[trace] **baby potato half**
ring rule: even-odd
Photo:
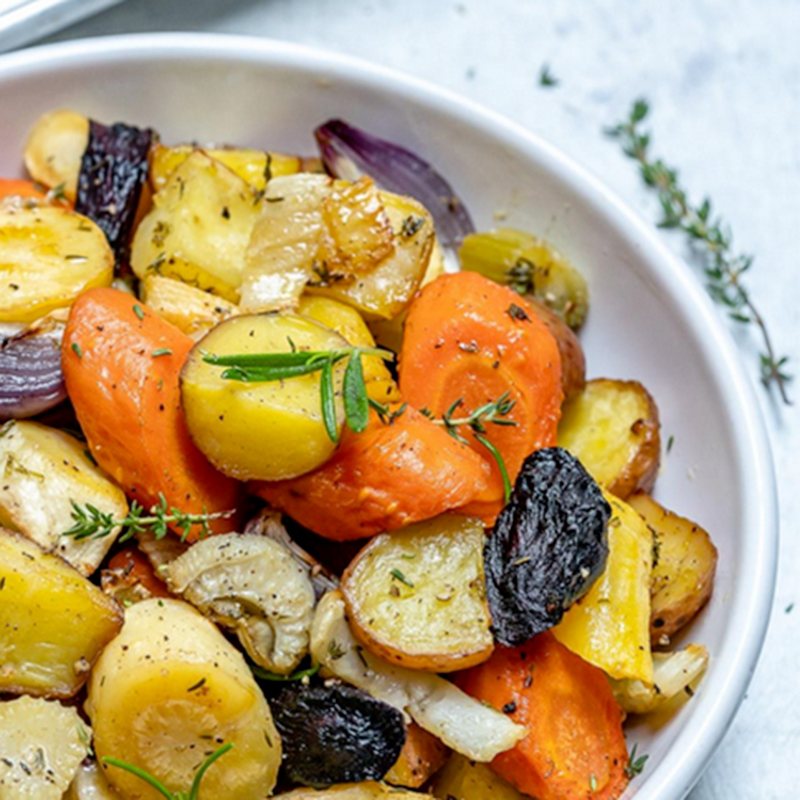
[[[251,382],[225,378],[226,367],[206,362],[207,355],[224,356],[338,350],[348,347],[348,342],[332,330],[308,318],[289,313],[238,316],[221,323],[203,338],[192,351],[183,369],[181,383],[182,401],[189,431],[195,443],[217,469],[236,479],[282,480],[308,472],[326,461],[332,454],[336,446],[327,433],[323,419],[319,371],[280,380]],[[346,358],[333,367],[337,428],[341,428],[342,413],[341,388]]]

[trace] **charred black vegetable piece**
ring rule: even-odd
[[[558,623],[568,607],[585,593],[604,569],[608,553],[607,528],[611,510],[600,489],[578,460],[565,450],[556,447],[539,450],[527,458],[517,479],[510,501],[498,517],[494,531],[487,541],[484,552],[488,600],[492,618],[494,638],[503,645],[517,646]]]
[[[152,129],[142,129],[122,123],[106,126],[91,119],[88,145],[83,155],[78,180],[78,188],[75,209],[93,220],[104,232],[115,254],[118,265],[127,266],[130,237],[142,190],[148,171],[148,154],[154,135]]]
[[[319,686],[289,685],[270,701],[273,716],[282,739],[283,751],[283,774],[290,782],[315,787],[323,787],[336,783],[380,780],[396,761],[405,742],[405,727],[402,714],[396,709],[349,685],[335,683]]]

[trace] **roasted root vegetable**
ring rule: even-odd
[[[655,481],[660,461],[660,427],[657,407],[652,397],[639,382],[602,379],[595,379],[587,383],[583,391],[575,396],[564,406],[558,430],[558,444],[576,455],[599,484],[616,496],[624,500],[636,490],[649,491]]]
[[[683,649],[668,653],[653,653],[653,679],[651,684],[636,680],[611,681],[612,689],[617,700],[625,712],[637,714],[648,714],[670,705],[677,698],[683,702],[693,694],[693,686],[706,670],[709,659],[707,648],[699,645],[689,644]]]
[[[436,800],[523,800],[523,796],[511,785],[485,764],[472,761],[459,754],[453,753],[444,766],[435,776],[431,790]]]
[[[162,495],[169,505],[187,513],[208,514],[235,511],[240,498],[238,486],[217,472],[191,441],[181,406],[179,374],[193,344],[191,339],[121,290],[101,289],[84,293],[72,308],[64,338],[62,359],[67,390],[91,451],[98,464],[133,498],[146,508],[157,504]],[[211,519],[208,524],[212,531],[223,532],[236,528],[235,515]],[[202,527],[196,524],[189,533],[190,539],[199,535]]]
[[[623,714],[613,696],[604,673],[572,653],[547,632],[539,635],[518,649],[497,648],[489,661],[464,673],[459,679],[459,685],[472,696],[506,713],[511,720],[525,727],[528,735],[514,747],[493,760],[492,769],[523,793],[542,800],[571,800],[575,798],[599,798],[609,800],[619,797],[627,783],[625,769],[628,759],[622,726]]]
[[[511,484],[515,479],[525,458],[536,449],[554,445],[562,398],[560,357],[555,339],[522,298],[512,291],[474,273],[442,275],[423,289],[409,308],[399,366],[399,382],[402,398],[418,409],[424,407],[437,416],[451,413],[463,418],[485,404],[505,398],[513,405],[499,424],[486,424],[482,433],[466,426],[458,431],[492,467],[490,487],[465,507],[465,513],[478,515],[491,522],[505,503],[506,487],[502,469],[480,438],[487,440],[499,453]]]
[[[371,348],[375,347],[375,340],[361,315],[353,308],[339,301],[326,297],[310,295],[302,295],[298,302],[297,313],[310,318],[333,330],[345,339],[352,346]],[[363,377],[369,397],[383,404],[400,401],[400,395],[396,384],[383,360],[377,356],[362,356]]]
[[[0,702],[0,796],[5,800],[61,800],[89,749],[91,730],[85,725],[74,707],[66,707],[57,702],[39,698],[21,697],[15,700]]]
[[[120,796],[111,789],[96,761],[85,759],[79,767],[67,792],[62,800],[120,800]]]
[[[692,620],[708,600],[712,593],[717,560],[717,551],[708,533],[697,524],[666,509],[646,494],[637,493],[629,498],[629,503],[644,519],[653,533],[655,555],[650,587],[651,601],[650,635],[653,646],[667,646],[672,636]]]
[[[274,800],[433,800],[432,795],[409,791],[404,791],[393,786],[371,781],[370,782],[342,784],[319,790],[301,788],[274,796]]]
[[[448,750],[441,741],[415,723],[411,723],[407,726],[405,742],[397,760],[383,778],[387,783],[397,786],[412,788],[418,788],[425,784],[442,766],[447,758]]]
[[[294,670],[307,653],[315,596],[308,569],[298,564],[288,549],[274,540],[263,536],[232,533],[208,538],[197,542],[185,553],[167,565],[164,573],[171,591],[181,596],[217,623],[235,633],[253,662],[275,673],[287,674]]]
[[[459,256],[462,269],[479,273],[499,283],[509,286],[522,295],[531,295],[552,310],[572,328],[577,329],[584,323],[588,310],[588,291],[585,279],[572,265],[549,244],[540,238],[516,229],[502,228],[487,232],[476,233],[466,237],[459,251]]]
[[[367,429],[358,435],[345,429],[340,445],[331,459],[316,471],[289,481],[255,483],[250,487],[255,493],[311,530],[327,538],[340,541],[357,539],[396,529],[461,507],[486,488],[490,470],[487,463],[467,446],[458,442],[430,420],[410,407],[394,406],[390,418],[382,420],[372,411]]]
[[[238,310],[234,304],[220,297],[201,290],[181,281],[151,273],[145,276],[140,285],[140,297],[155,313],[188,335],[197,338],[225,319],[236,314]]]
[[[600,489],[578,460],[561,448],[545,448],[529,456],[523,464],[509,502],[502,511],[485,546],[486,589],[492,618],[492,630],[497,641],[505,645],[521,645],[535,635],[556,625],[570,606],[587,592],[606,566],[609,548],[606,528],[612,511]]]
[[[79,294],[94,287],[110,285],[113,277],[114,257],[103,233],[91,220],[64,207],[40,205],[22,206],[0,205],[0,269],[2,276],[0,291],[0,322],[31,322],[56,309],[69,306]]]
[[[130,240],[148,170],[148,153],[155,133],[150,129],[144,129],[118,122],[109,127],[91,119],[87,146],[82,155],[75,202],[76,210],[90,218],[103,230],[119,264],[127,268]]]
[[[602,669],[613,679],[629,678],[653,683],[653,668],[650,647],[650,590],[653,550],[653,542],[651,532],[640,516],[623,501],[606,494],[612,513],[608,526],[608,558],[603,572],[585,596],[568,610],[560,624],[552,630],[558,640],[586,661]]]
[[[330,683],[320,686],[306,686],[296,683],[285,688],[272,698],[270,704],[283,745],[283,774],[292,783],[310,786],[325,786],[338,783],[378,780],[384,776],[398,758],[405,741],[405,726],[402,712],[356,688],[343,683]]]
[[[304,159],[296,156],[250,149],[236,148],[199,148],[193,145],[166,146],[159,144],[151,149],[149,178],[154,190],[158,191],[165,186],[172,173],[188,159],[195,151],[201,151],[210,158],[221,163],[243,180],[256,191],[263,192],[268,180],[284,175],[288,175],[303,171],[306,165]]]
[[[94,730],[94,749],[101,764],[104,757],[121,758],[156,776],[174,793],[191,785],[199,761],[225,743],[235,745],[220,762],[213,764],[203,777],[203,792],[210,797],[224,797],[228,800],[261,800],[274,787],[281,758],[280,740],[266,702],[241,654],[230,645],[217,628],[186,603],[170,599],[149,599],[127,608],[124,628],[103,653],[92,674],[86,708]],[[104,765],[106,779],[124,797],[154,799],[160,795],[133,774]]]
[[[195,346],[183,370],[181,381],[182,400],[188,426],[195,443],[211,462],[224,473],[238,479],[282,480],[306,473],[327,461],[334,452],[335,444],[326,428],[320,396],[321,371],[303,374],[284,380],[261,382],[227,379],[225,367],[209,362],[209,356],[220,357],[269,353],[290,353],[295,349],[302,351],[338,351],[348,347],[348,342],[333,331],[312,320],[292,314],[279,315],[245,315],[232,318],[216,327]],[[345,364],[341,362],[332,367],[337,434],[342,424],[341,387]]]
[[[350,565],[342,577],[342,590],[347,606],[348,619],[355,635],[369,650],[382,658],[409,668],[440,672],[453,671],[477,664],[489,657],[494,645],[486,596],[483,556],[485,536],[480,520],[452,515],[444,515],[429,521],[373,538]]]
[[[129,508],[124,494],[88,457],[85,445],[69,434],[31,421],[12,421],[0,428],[0,468],[3,478],[0,482],[0,525],[18,531],[38,544],[43,550],[59,555],[85,576],[93,573],[113,543],[114,535],[99,539],[88,538],[80,540],[63,535],[75,503],[82,505],[90,504],[104,513],[110,513],[117,518],[124,518]]]
[[[38,119],[28,136],[24,151],[24,162],[29,174],[38,182],[49,188],[62,187],[64,195],[74,202],[76,196],[81,160],[89,139],[89,121],[87,117],[71,110],[62,109],[47,113]]]
[[[0,529],[0,688],[4,693],[39,695],[51,698],[72,697],[86,681],[93,664],[106,644],[116,635],[122,624],[121,608],[114,601],[57,556],[43,552],[38,546],[19,535]]]
[[[361,646],[354,637],[347,620],[344,600],[339,592],[330,592],[322,598],[317,608],[312,628],[311,647],[312,656],[323,668],[325,673],[338,677],[406,713],[421,727],[436,736],[449,747],[476,761],[489,761],[499,753],[512,747],[525,735],[524,728],[513,723],[501,713],[485,706],[465,694],[452,683],[433,673],[407,669],[383,661]]]
[[[61,367],[61,343],[64,327],[64,321],[54,318],[63,310],[38,321],[18,332],[6,337],[0,336],[0,421],[11,418],[20,419],[36,415],[53,407],[65,399],[66,395]]]
[[[245,254],[258,211],[251,188],[238,176],[221,163],[196,150],[171,173],[166,183],[153,197],[153,209],[137,227],[131,251],[131,266],[139,279],[153,273],[184,281],[200,289],[214,293],[233,303],[238,301]]]
[[[0,178],[0,201],[5,201],[12,197],[14,203],[21,200],[47,200],[47,193],[45,187],[32,181],[21,179]]]
[[[159,577],[146,556],[135,545],[125,547],[117,551],[109,561],[107,567],[101,571],[101,586],[104,592],[126,607],[136,602],[153,597],[162,597],[169,596],[164,581]]]

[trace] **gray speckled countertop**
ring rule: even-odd
[[[778,348],[791,354],[797,372],[800,353],[800,259],[796,237],[800,210],[800,5],[796,0],[641,0],[634,4],[619,0],[539,0],[126,0],[120,6],[64,31],[53,39],[136,31],[195,30],[262,35],[346,52],[440,83],[512,118],[554,143],[594,172],[642,214],[652,219],[657,212],[631,165],[601,133],[602,127],[620,119],[634,97],[645,94],[652,102],[656,150],[680,167],[687,185],[710,195],[731,223],[739,245],[757,256],[750,278],[751,290],[771,324]],[[800,657],[800,538],[795,521],[800,517],[800,491],[792,490],[800,461],[800,422],[797,410],[780,407],[760,393],[773,442],[781,496],[782,544],[776,599],[767,643],[749,692],[728,734],[690,800],[786,800],[800,796],[793,757],[800,757],[800,687],[795,670]],[[742,354],[755,380],[756,341],[742,338]],[[546,62],[560,83],[552,89],[541,88],[537,76]],[[678,252],[684,254],[681,240],[666,236]],[[794,392],[800,402],[800,382]]]

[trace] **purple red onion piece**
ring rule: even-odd
[[[470,214],[450,185],[431,165],[407,149],[352,126],[341,120],[333,119],[315,129],[315,135],[326,170],[334,177],[353,180],[365,174],[373,178],[380,187],[392,192],[413,197],[425,206],[432,214],[440,243],[446,248],[457,248],[465,236],[476,231]]]
[[[60,343],[63,332],[63,325],[50,325],[43,328],[29,329],[17,334],[0,339],[0,421],[30,417],[52,408],[66,398],[66,394],[61,367],[61,356]]]

